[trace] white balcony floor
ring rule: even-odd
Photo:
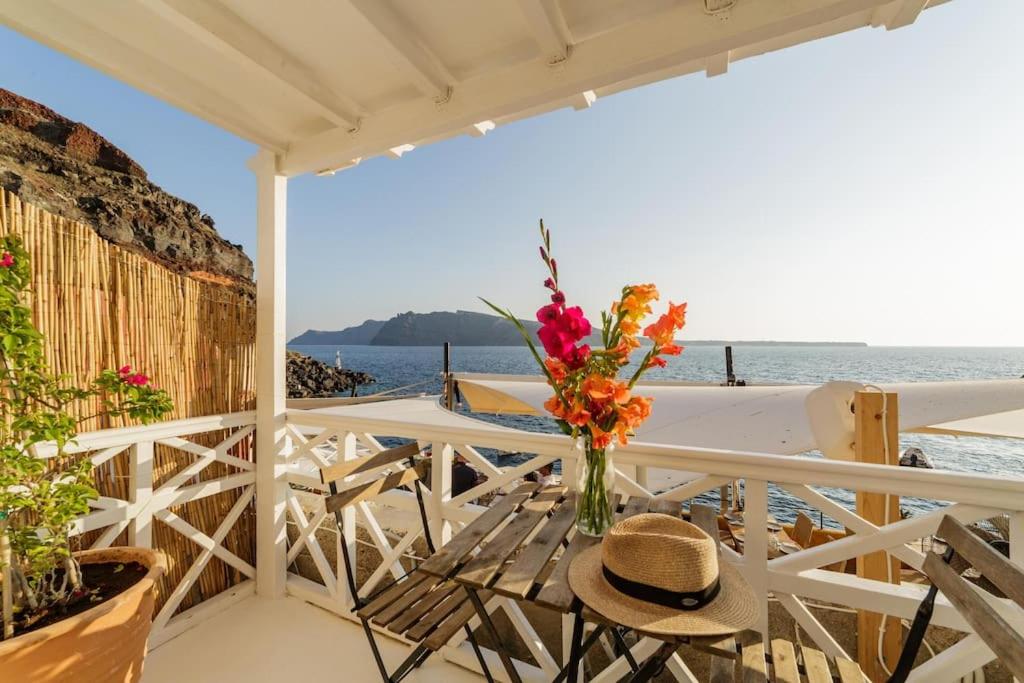
[[[289,681],[331,681],[372,682],[381,680],[363,632],[359,626],[295,598],[272,600],[250,597],[180,635],[151,652],[146,659],[143,683],[238,683]],[[479,682],[483,678],[445,661],[436,653],[419,669],[409,675],[405,681],[457,683]],[[394,670],[410,651],[405,645],[380,635],[378,641],[389,670]]]

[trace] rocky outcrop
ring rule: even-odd
[[[340,394],[349,394],[354,387],[374,383],[374,379],[370,374],[344,369],[337,369],[327,364],[296,352],[288,351],[286,357],[287,361],[286,372],[287,392],[288,398],[303,398],[328,397]]]
[[[180,273],[230,284],[252,291],[253,265],[239,246],[219,237],[211,217],[202,213],[196,206],[171,195],[149,181],[143,168],[117,147],[85,125],[70,120],[47,107],[0,88],[0,185],[32,204],[51,213],[92,225],[97,233],[109,241],[141,253]]]

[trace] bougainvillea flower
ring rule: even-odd
[[[128,376],[124,378],[126,383],[136,386],[144,386],[148,384],[149,380],[147,376],[141,373],[136,373]]]
[[[0,258],[0,267],[8,268],[14,265],[14,259],[13,255],[9,252],[5,251]]]
[[[124,365],[117,371],[121,375],[126,375],[131,374],[132,370],[132,369],[130,365]]]

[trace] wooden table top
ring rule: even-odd
[[[563,485],[541,487],[535,483],[526,483],[500,500],[467,526],[419,567],[420,571],[436,576],[449,578],[478,590],[486,589],[507,597],[535,602],[542,606],[567,614],[578,608],[578,603],[568,584],[569,565],[578,553],[600,542],[599,538],[588,537],[575,531],[576,494]],[[658,512],[677,516],[681,514],[681,503],[640,497],[631,497],[616,518],[620,519],[645,512]],[[564,550],[555,560],[558,549]]]

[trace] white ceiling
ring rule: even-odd
[[[541,0],[127,0],[0,0],[0,22],[26,35],[278,154],[279,170],[286,175],[332,171],[384,153],[396,157],[421,145],[460,134],[481,135],[503,123],[563,107],[586,108],[605,95],[687,73],[724,74],[731,62],[861,27],[898,28],[912,23],[923,9],[946,0]]]

